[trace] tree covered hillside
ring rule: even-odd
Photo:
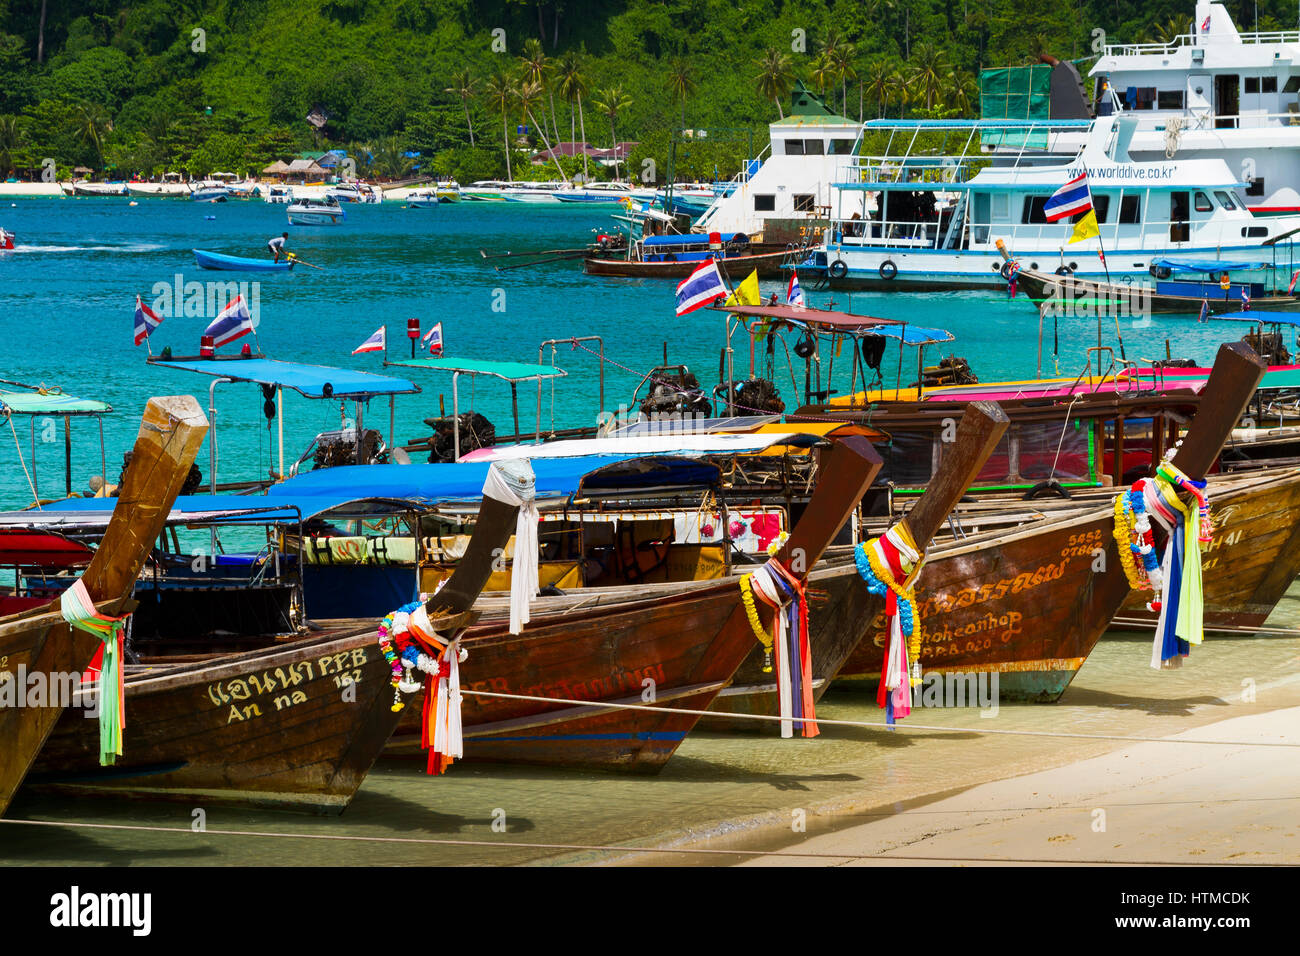
[[[626,0],[604,3],[587,0],[145,0],[125,5],[118,0],[0,0],[0,174],[30,174],[49,156],[65,171],[81,165],[117,177],[179,169],[197,176],[219,169],[243,173],[309,149],[346,148],[370,177],[401,178],[413,166],[468,181],[510,173],[555,178],[555,167],[528,167],[527,157],[554,141],[583,140],[602,148],[621,140],[638,141],[632,172],[646,155],[663,163],[674,126],[752,128],[760,144],[798,77],[850,116],[905,115],[920,111],[975,115],[979,69],[1031,61],[1042,51],[1064,58],[1090,58],[1098,29],[1112,42],[1150,40],[1186,31],[1194,6],[1186,0],[1085,0],[1051,5],[1022,0]],[[734,171],[748,145],[715,143],[682,157],[681,174],[707,177]],[[1257,6],[1260,30],[1296,28],[1295,4],[1263,0]],[[1228,3],[1241,29],[1255,29],[1256,4]],[[306,119],[316,109],[329,118],[319,130]],[[566,173],[582,167],[579,160],[566,160]]]

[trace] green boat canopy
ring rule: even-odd
[[[411,360],[385,361],[387,365],[473,375],[486,375],[502,379],[513,383],[537,379],[567,377],[567,372],[553,366],[501,361],[440,358],[416,358]]]
[[[92,400],[77,398],[57,391],[24,390],[14,391],[0,389],[0,413],[36,416],[37,415],[100,415],[110,413],[113,409],[108,403]]]

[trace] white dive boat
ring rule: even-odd
[[[326,198],[333,199],[340,203],[360,203],[379,202],[379,198],[369,186],[360,182],[342,182],[329,186],[324,193]]]
[[[423,208],[436,206],[441,201],[435,188],[427,188],[414,191],[408,194],[405,199],[406,204],[412,208]]]
[[[327,199],[298,199],[287,206],[288,221],[292,225],[336,225],[345,221],[346,215],[344,210],[337,200]]]
[[[190,186],[176,173],[168,173],[158,182],[132,181],[127,183],[127,191],[131,196],[152,197],[188,197],[191,191]]]
[[[266,187],[266,202],[274,204],[292,204],[294,201],[293,191],[291,186],[283,184],[274,184]]]
[[[532,182],[517,181],[506,184],[500,191],[500,195],[507,201],[512,202],[543,203],[552,203],[557,202],[556,194],[558,190],[566,188],[568,184],[559,182]]]
[[[225,183],[215,179],[211,179],[192,184],[190,196],[193,201],[200,202],[226,202],[230,197],[230,190]]]
[[[505,201],[502,191],[510,185],[504,181],[487,180],[485,181],[476,181],[467,186],[460,189],[461,198],[470,201]]]
[[[1253,258],[1273,261],[1278,268],[1290,268],[1298,251],[1291,242],[1300,230],[1300,216],[1255,217],[1244,205],[1244,184],[1221,158],[1135,161],[1128,152],[1138,121],[1126,114],[1091,121],[1017,121],[897,120],[868,122],[866,132],[888,138],[882,155],[856,157],[841,182],[834,184],[834,203],[822,244],[797,268],[827,281],[832,288],[908,290],[1005,287],[1015,261],[1031,270],[1111,278],[1126,283],[1146,272],[1155,258]],[[1101,236],[1070,243],[1074,227],[1069,219],[1047,223],[1043,206],[1057,189],[1086,172]],[[1079,153],[1059,149],[1062,131],[1077,132],[1081,123],[1089,132]],[[955,142],[959,148],[949,153],[943,147]]]
[[[124,196],[128,194],[126,184],[122,182],[92,182],[83,180],[72,183],[72,194],[76,196],[94,197],[113,196]]]
[[[440,181],[436,183],[434,188],[438,201],[444,203],[451,203],[458,202],[461,197],[461,189],[459,183],[453,179],[453,180]]]
[[[1187,33],[1167,43],[1107,45],[1092,70],[1099,116],[1118,113],[1138,119],[1128,154],[1136,161],[1215,158],[1224,160],[1244,183],[1244,201],[1257,216],[1300,213],[1300,32],[1239,33],[1223,4],[1199,0]]]

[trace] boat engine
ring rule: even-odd
[[[658,417],[673,415],[710,417],[712,410],[708,397],[700,388],[696,376],[687,370],[681,373],[656,373],[654,379],[656,383],[650,393],[640,406],[640,412],[652,420]]]
[[[462,456],[467,452],[494,445],[496,441],[495,426],[479,412],[467,412],[459,415],[459,449]],[[455,461],[456,441],[455,430],[456,420],[453,416],[426,418],[424,422],[432,427],[433,433],[427,441],[429,452],[428,463],[447,463]]]
[[[313,469],[318,469],[357,464],[372,464],[378,462],[385,451],[381,433],[373,429],[365,429],[362,438],[360,455],[355,442],[348,436],[320,436],[313,457]]]
[[[1291,356],[1287,349],[1282,335],[1276,332],[1261,333],[1255,330],[1243,336],[1242,341],[1248,345],[1269,365],[1287,365],[1291,363]]]
[[[961,357],[950,356],[941,360],[937,366],[928,366],[923,369],[921,386],[928,388],[949,385],[955,385],[978,384],[978,379],[973,373],[967,360]]]

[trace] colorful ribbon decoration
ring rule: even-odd
[[[441,774],[457,759],[463,757],[459,663],[468,656],[456,638],[446,642],[432,627],[423,600],[404,605],[384,618],[378,628],[378,642],[392,669],[392,683],[395,689],[393,712],[403,710],[402,694],[410,694],[420,690],[421,682],[414,672],[424,673],[423,683],[425,694],[422,716],[422,747],[429,752],[427,770],[428,774]]]
[[[921,630],[916,609],[914,583],[924,563],[924,555],[916,546],[905,523],[899,521],[882,536],[860,544],[854,551],[855,564],[870,593],[884,598],[887,627],[887,640],[877,695],[878,705],[885,710],[887,725],[911,714],[911,689],[921,683],[920,651]]]
[[[1133,590],[1151,589],[1156,595],[1146,606],[1159,615],[1153,643],[1151,665],[1155,670],[1180,667],[1192,644],[1203,643],[1203,591],[1201,553],[1212,543],[1213,533],[1205,482],[1189,478],[1167,459],[1156,468],[1156,477],[1141,479],[1116,498],[1114,535],[1120,547],[1121,562]],[[1151,517],[1168,533],[1169,538],[1162,560],[1155,555]],[[1178,491],[1186,492],[1196,503],[1196,508],[1179,496]],[[1138,569],[1134,556],[1141,559],[1142,567]]]
[[[741,578],[742,599],[756,636],[763,645],[767,656],[763,670],[770,670],[769,662],[774,652],[776,661],[776,679],[781,737],[793,737],[793,724],[798,721],[803,737],[814,737],[818,735],[813,695],[811,654],[808,627],[808,611],[804,582],[773,558],[752,573]],[[774,611],[773,633],[769,635],[763,627],[755,605],[755,598]]]
[[[114,617],[98,613],[83,580],[79,578],[61,595],[60,612],[65,621],[73,628],[98,636],[103,642],[99,697],[100,766],[114,765],[118,756],[122,755],[122,733],[125,727],[124,684],[123,666],[124,650],[123,630],[128,616]]]

